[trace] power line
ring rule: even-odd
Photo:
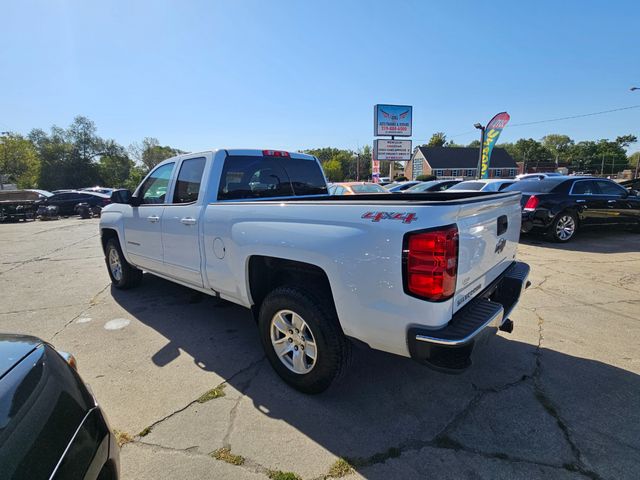
[[[528,122],[519,123],[507,125],[510,127],[516,127],[534,125],[554,122],[566,120],[586,117],[599,115],[621,111],[633,109],[640,108],[640,105],[635,105],[613,109],[570,116],[554,118],[550,119]],[[471,134],[476,132],[476,130],[470,130],[464,132],[449,136],[447,138],[454,138]]]
[[[608,110],[577,115],[537,121],[516,124],[512,124],[511,127],[521,126],[525,126],[537,124],[547,123],[565,120],[592,116],[604,114],[631,109],[640,108],[640,105],[632,105],[634,106],[623,107],[615,109]]]

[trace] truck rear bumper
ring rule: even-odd
[[[522,262],[513,262],[492,284],[467,305],[457,312],[446,326],[436,330],[419,327],[412,327],[408,330],[407,341],[411,358],[429,366],[448,373],[460,373],[471,365],[471,356],[475,343],[479,336],[500,329],[511,332],[513,324],[508,317],[518,302],[522,292],[530,285],[528,278],[530,266]]]

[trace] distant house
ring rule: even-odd
[[[421,175],[434,175],[439,179],[456,178],[475,179],[479,153],[478,148],[455,147],[427,147],[421,146],[416,148],[411,159],[405,167],[405,177],[413,179]],[[490,159],[489,178],[514,178],[518,172],[517,164],[507,151],[501,148],[494,148]]]

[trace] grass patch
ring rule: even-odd
[[[300,476],[295,473],[291,472],[285,472],[278,470],[268,470],[268,477],[272,480],[302,480]]]
[[[351,464],[346,460],[340,457],[331,467],[329,470],[328,476],[333,478],[337,478],[345,476],[352,472],[353,468]]]
[[[137,435],[140,437],[144,437],[147,435],[151,432],[151,427],[146,427]]]
[[[223,383],[212,389],[206,392],[197,399],[197,403],[204,403],[214,399],[226,396],[224,390],[227,385]]]
[[[121,447],[126,444],[133,441],[133,438],[126,432],[118,430],[114,430],[114,434],[116,438],[119,447],[120,446]]]
[[[223,447],[211,453],[210,456],[218,460],[220,460],[230,464],[238,466],[244,464],[245,460],[242,456],[232,454],[229,448]]]

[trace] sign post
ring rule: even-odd
[[[412,153],[412,141],[403,139],[397,141],[395,137],[412,137],[412,106],[402,105],[375,104],[374,107],[374,137],[390,136],[392,140],[384,139],[375,139],[372,160],[372,176],[375,183],[380,175],[380,161],[390,161],[390,176],[392,176],[394,162],[399,161],[410,161]]]

